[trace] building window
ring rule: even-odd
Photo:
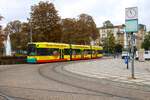
[[[102,34],[102,37],[105,37],[105,34]]]

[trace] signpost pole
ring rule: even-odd
[[[135,79],[134,74],[134,39],[133,32],[131,32],[131,48],[132,60],[131,64],[132,68],[132,79]]]
[[[136,7],[129,7],[131,8],[126,8],[125,11],[125,18],[126,32],[129,33],[130,31],[131,35],[130,33],[131,39],[130,38],[131,47],[131,78],[134,79],[135,79],[134,72],[134,36],[133,32],[138,32],[138,8]],[[127,70],[128,68],[128,63],[127,65]]]
[[[29,40],[32,44],[33,39],[32,38],[32,24],[31,19],[27,18],[27,19],[29,22],[30,31],[29,34]]]
[[[126,33],[126,37],[127,41],[126,39],[127,43],[127,48],[128,54],[127,55],[129,54],[129,46],[128,35],[130,34]],[[129,68],[129,59],[131,59],[127,56],[128,58],[127,67],[128,70]]]
[[[32,24],[30,20],[30,42],[32,43],[32,25],[31,24]]]

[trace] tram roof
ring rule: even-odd
[[[48,42],[34,42],[32,43],[28,43],[31,44],[35,44],[37,48],[69,48],[70,47],[69,44],[62,43],[58,43]]]
[[[33,42],[31,43],[27,43],[30,44],[35,44],[37,48],[70,48],[70,44],[60,43],[46,42]],[[102,48],[101,46],[95,46],[85,45],[81,45],[71,44],[72,49],[90,49],[92,46],[92,49],[99,50],[103,49]]]

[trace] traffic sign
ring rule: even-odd
[[[131,51],[132,57],[131,55],[132,59],[132,63],[131,61],[132,69],[132,79],[135,79],[134,74],[134,39],[135,41],[133,33],[139,32],[138,31],[138,8],[136,7],[129,7],[131,8],[126,8],[125,11],[125,29],[126,33],[132,33],[130,34],[131,36]],[[127,68],[128,70],[128,67]]]
[[[130,8],[126,8],[125,11],[125,20],[138,19],[138,8],[136,7],[128,7]]]
[[[126,25],[125,30],[127,33],[132,32],[138,32],[138,20],[136,19],[134,20],[126,20],[125,23],[125,27]]]

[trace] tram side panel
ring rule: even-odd
[[[64,44],[62,45],[64,46],[60,46],[63,44],[51,44],[53,46],[47,46],[48,43],[42,44],[44,43],[39,44],[41,43],[36,43],[31,45],[35,45],[31,47],[29,51],[30,51],[27,58],[27,62],[30,63],[37,63],[52,62],[61,61],[72,60],[89,59],[94,58],[98,58],[103,56],[101,51],[103,51],[101,50],[103,49],[98,46],[93,47],[85,45],[70,45]]]

